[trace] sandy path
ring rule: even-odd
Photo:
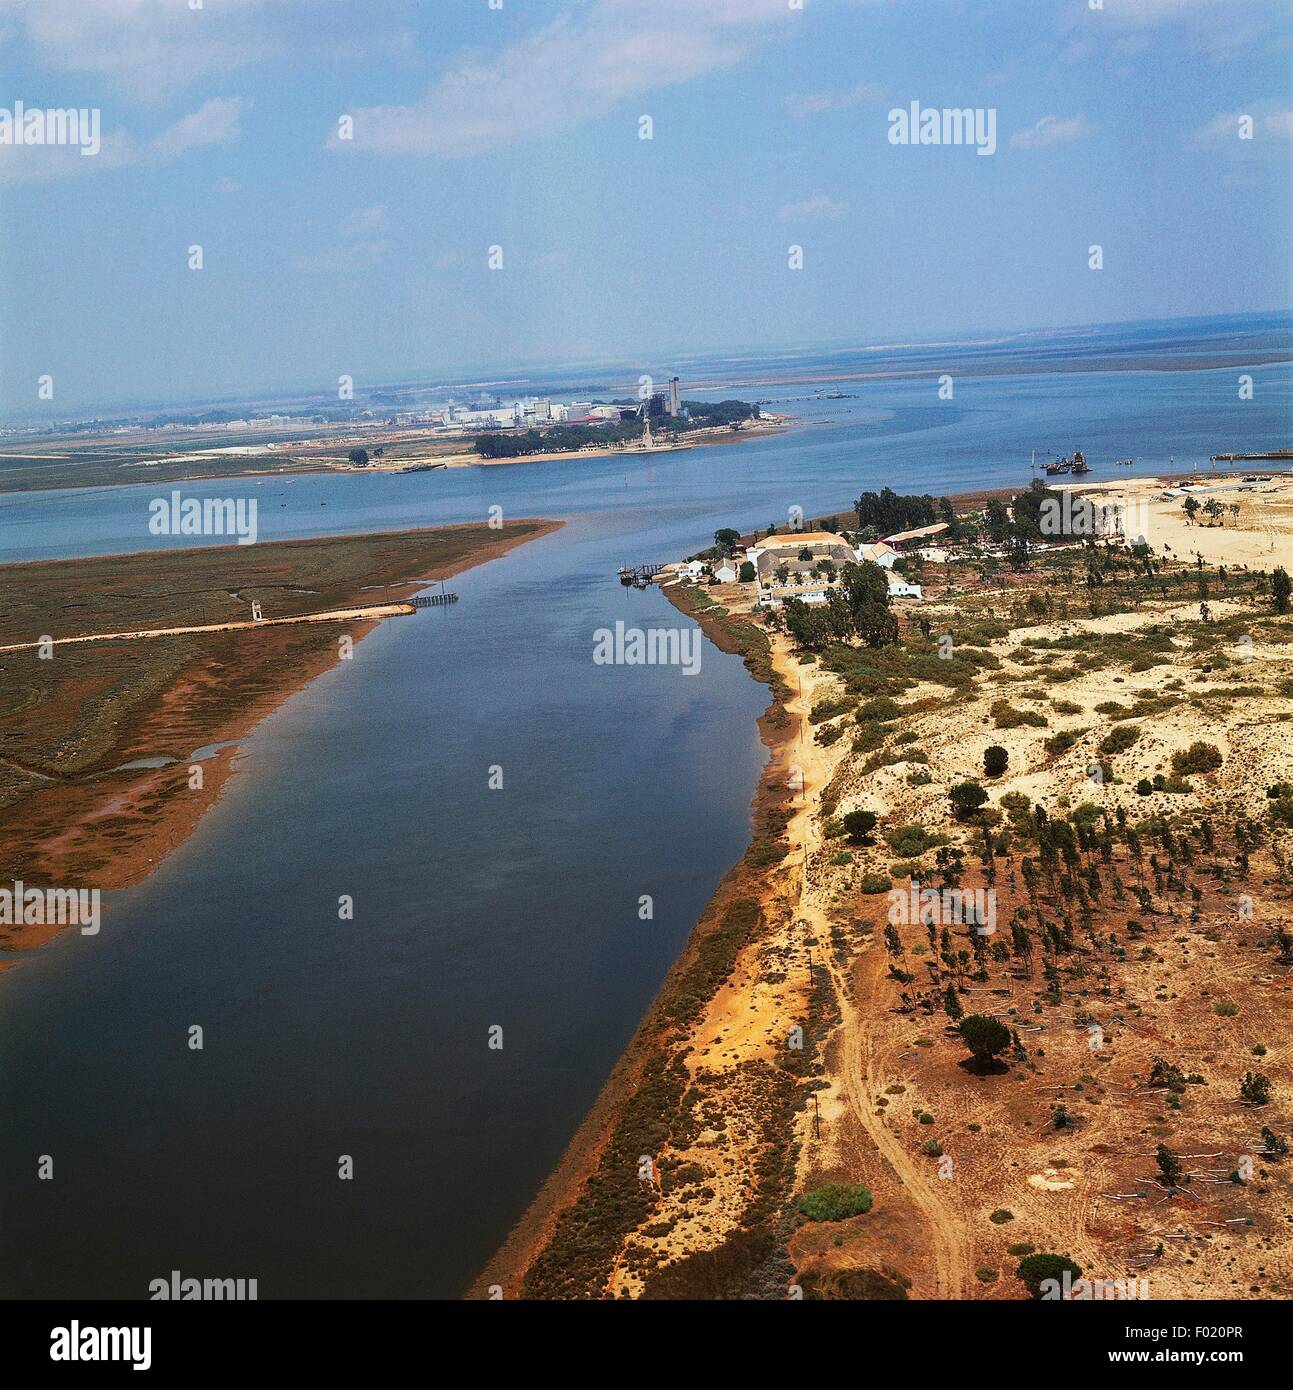
[[[173,636],[238,631],[274,626],[336,621],[374,620],[388,617],[413,614],[417,610],[409,603],[394,603],[325,611],[319,613],[253,620],[240,620],[216,624],[93,634],[52,639],[48,645],[55,646],[110,641],[134,641]],[[40,641],[0,646],[0,653],[37,649],[46,644]]]
[[[965,1297],[970,1241],[963,1217],[946,1199],[939,1182],[927,1176],[928,1165],[918,1161],[889,1129],[876,1104],[887,1081],[864,1017],[854,1002],[846,967],[839,967],[829,949],[820,954],[832,976],[842,1020],[837,1033],[843,1089],[851,1111],[926,1222],[937,1282],[932,1296],[942,1300]],[[830,941],[830,922],[806,873],[807,857],[822,847],[820,797],[842,755],[841,745],[826,749],[814,742],[806,719],[813,700],[812,684],[802,690],[800,682],[816,673],[795,663],[783,638],[773,637],[773,662],[794,695],[787,700],[787,710],[800,718],[800,736],[794,748],[794,760],[804,776],[804,804],[788,824],[787,835],[802,865],[798,873],[798,913],[820,941]],[[882,972],[879,954],[866,962],[865,995],[876,998]]]

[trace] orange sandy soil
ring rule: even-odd
[[[1274,817],[1265,788],[1293,776],[1293,620],[1276,618],[1257,589],[1213,598],[1213,623],[1201,624],[1197,604],[1136,594],[1135,610],[1084,619],[1085,589],[1054,593],[1048,622],[1025,616],[1024,598],[1062,583],[1028,575],[957,576],[954,595],[925,567],[930,603],[900,606],[905,641],[916,645],[918,616],[989,654],[968,686],[909,682],[881,747],[852,748],[860,694],[774,633],[770,660],[783,697],[764,726],[773,760],[756,804],[783,808],[773,863],[754,852],[727,878],[564,1162],[471,1293],[506,1297],[1023,1298],[1015,1267],[1029,1250],[1072,1257],[1089,1278],[1146,1281],[1148,1298],[1288,1297],[1293,1291],[1293,1160],[1263,1150],[1262,1126],[1288,1139],[1293,1117],[1293,980],[1273,931],[1290,920],[1293,833]],[[963,856],[962,887],[995,887],[996,923],[977,962],[972,929],[953,923],[932,952],[923,925],[897,924],[896,954],[884,935],[891,899],[872,883],[943,885],[934,847],[904,862],[881,832],[916,823]],[[1074,881],[1097,874],[1100,891],[1082,912],[1057,874],[1030,891],[1021,864],[1039,853],[1030,813],[1016,825],[999,800],[1012,791],[1060,820],[1089,803],[1109,845],[1080,853]],[[950,983],[963,1012],[999,1016],[1016,1035],[999,1068],[976,1070],[943,1002]],[[840,1221],[806,1222],[797,1211],[797,1196],[828,1182],[865,1185],[874,1198],[870,1212]],[[1134,784],[1170,768],[1172,755],[1201,740],[1217,745],[1224,763],[1178,789],[1140,797]],[[982,820],[999,840],[989,868],[980,851],[984,825],[950,818],[947,787],[974,777],[987,782],[992,799]],[[713,945],[730,908],[757,899],[717,979],[688,968]],[[749,592],[734,584],[704,589],[696,616],[711,634],[749,607]],[[853,808],[879,814],[876,844],[848,845],[837,822]],[[1158,1181],[1157,1144],[1181,1156],[1183,1190],[1170,1192]],[[1269,1104],[1242,1101],[1239,1084],[1250,1070],[1270,1078]],[[1009,749],[1008,772],[985,780],[982,753],[993,742]],[[1157,1057],[1191,1079],[1173,1088],[1149,1083]],[[1106,756],[1098,744],[1134,722],[1132,746]],[[1037,718],[1002,728],[996,711],[1003,699]],[[1121,812],[1141,836],[1139,861],[1115,820]],[[842,711],[808,724],[808,711],[830,700]],[[1170,828],[1171,850],[1154,838],[1153,815]],[[1074,735],[1067,750],[1044,748],[1058,732]],[[1016,919],[1029,934],[1023,956],[1011,931]],[[1102,758],[1112,775],[1093,782],[1088,769]],[[995,614],[1000,635],[970,629]],[[686,585],[667,592],[693,612]],[[1239,840],[1256,833],[1244,866]]]
[[[360,642],[375,622],[289,626],[57,649],[54,661],[41,663],[32,652],[4,656],[6,687],[0,769],[10,779],[0,787],[0,881],[116,889],[137,883],[190,834],[235,771],[237,747],[226,747],[201,763],[202,786],[191,790],[189,755],[200,747],[244,738],[268,714],[337,661],[341,634]],[[557,528],[558,523],[524,520],[494,530],[476,525],[406,532],[0,568],[0,593],[23,591],[22,613],[10,607],[0,628],[2,640],[29,640],[33,632],[60,636],[153,623],[246,616],[252,597],[262,597],[269,615],[373,602],[378,585],[384,602],[405,598],[434,578],[447,578]],[[9,951],[37,947],[59,927],[0,927],[0,946]],[[114,770],[124,763],[157,755],[182,760],[161,769]]]

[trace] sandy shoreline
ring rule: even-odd
[[[687,997],[697,959],[722,931],[725,916],[735,907],[770,893],[772,876],[790,861],[793,846],[783,843],[783,828],[791,819],[794,794],[787,786],[786,770],[800,737],[800,720],[788,712],[794,696],[784,682],[779,661],[774,665],[771,653],[745,647],[721,615],[693,605],[679,589],[665,589],[665,596],[685,615],[695,620],[709,640],[725,652],[741,652],[752,677],[770,685],[770,703],[758,720],[759,734],[770,755],[752,799],[752,839],[743,857],[723,877],[630,1041],[558,1162],[509,1235],[465,1293],[467,1298],[526,1298],[525,1277],[556,1230],[561,1217],[597,1170],[618,1132],[632,1126],[631,1105],[655,1082],[649,1074],[675,1035],[679,997]],[[758,849],[773,842],[778,847],[770,862],[762,862]]]
[[[795,655],[778,633],[755,676],[774,683],[774,700],[760,725],[772,756],[755,797],[756,816],[773,801],[782,811],[776,855],[755,866],[759,827],[745,858],[725,877],[631,1042],[552,1175],[467,1295],[515,1297],[783,1297],[792,1266],[827,1297],[1021,1297],[1007,1245],[1021,1236],[1077,1256],[1085,1268],[1117,1270],[1119,1243],[1143,1238],[1145,1225],[1099,1198],[1140,1182],[1123,1133],[1145,1119],[1133,1104],[1155,1052],[1176,1054],[1185,1038],[1208,1035],[1190,1064],[1225,1072],[1208,1114],[1232,1152],[1244,1153],[1244,1124],[1224,1098],[1242,1075],[1247,1038],[1273,1039],[1260,1020],[1291,1005],[1289,982],[1242,957],[1261,936],[1221,951],[1231,888],[1196,890],[1190,922],[1151,891],[1130,936],[1155,942],[1126,963],[1111,1002],[1075,1003],[1019,1028],[1047,1044],[1010,1079],[1034,1084],[993,1089],[967,1081],[935,1018],[908,1022],[878,926],[845,915],[861,873],[896,868],[884,843],[843,855],[824,837],[827,821],[853,807],[875,807],[884,826],[920,822],[951,833],[945,785],[975,776],[986,742],[1006,748],[1011,771],[993,787],[1061,812],[1091,797],[1090,760],[1107,756],[1120,774],[1100,795],[1108,816],[1189,815],[1191,800],[1169,786],[1147,802],[1148,779],[1203,739],[1220,743],[1226,771],[1197,785],[1206,814],[1264,817],[1272,785],[1293,767],[1293,681],[1283,630],[1259,581],[1236,573],[1201,621],[1198,600],[1150,602],[1134,587],[1129,605],[1106,616],[1082,617],[1084,585],[1040,617],[1022,605],[1038,593],[1038,577],[997,575],[945,596],[935,584],[920,612],[942,625],[969,623],[994,654],[971,689],[917,683],[893,753],[872,771],[844,739],[814,737],[808,710],[840,698],[840,677]],[[820,1182],[861,1179],[875,1194],[878,1211],[833,1233],[810,1222],[782,1229],[790,1264],[777,1264],[769,1197]],[[1110,1119],[1085,1109],[1082,1142],[1062,1145],[1030,1111],[1092,1063],[1085,1103],[1107,1102]],[[1186,941],[1210,960],[1202,1002],[1167,1009],[1152,965]],[[713,605],[749,602],[735,585],[706,590],[669,587],[665,595],[725,648],[742,615]],[[700,998],[691,964],[708,951],[735,898],[756,900],[760,909]],[[1031,958],[985,985],[959,982],[968,1013],[995,995],[1045,1015],[1060,1001],[1037,1002]],[[1192,1246],[1189,1259],[1156,1275],[1174,1295],[1204,1296],[1220,1265]],[[1210,997],[1259,990],[1263,998],[1239,1039],[1218,1039]],[[787,1083],[783,1036],[787,1021],[809,1019],[823,1054]],[[1246,1257],[1244,1280],[1293,1278],[1286,1242]],[[942,1182],[920,1142],[957,1134],[962,1184]],[[1282,897],[1265,858],[1249,883],[1258,920],[1278,920]],[[656,1155],[661,1172],[639,1203],[622,1171],[643,1153]],[[1089,1060],[1084,1019],[1095,1016],[1120,1044]],[[1244,1202],[1220,1191],[1204,1225],[1236,1220]],[[1012,867],[1000,891],[1022,912],[1030,908]],[[1134,877],[1139,863],[1115,841],[1111,871]],[[1015,723],[1012,701],[1040,702],[1044,712]],[[1200,582],[1193,568],[1172,567],[1177,593]],[[757,1105],[777,1094],[775,1123],[759,1124]],[[1263,1065],[1283,1081],[1288,1066],[1263,1047]],[[1228,644],[1252,667],[1226,676]],[[1006,1144],[1016,1157],[1017,1179],[994,1158]],[[786,800],[786,771],[793,768],[802,796]],[[697,1112],[723,1115],[717,1130],[688,1117]],[[1196,1127],[1181,1146],[1215,1147]],[[800,1156],[788,1169],[777,1156],[782,1141]],[[1110,940],[1134,903],[1109,916]],[[1162,1115],[1151,1133],[1174,1138]],[[1277,690],[1244,687],[1264,675]],[[1269,1241],[1276,1215],[1259,1220]]]

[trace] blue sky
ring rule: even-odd
[[[71,0],[0,0],[0,105],[99,107],[101,152],[0,146],[0,408],[62,417],[86,406],[332,385],[343,372],[366,384],[570,359],[635,358],[658,370],[674,351],[906,339],[996,329],[1289,308],[1293,23],[1282,0],[1036,0],[520,0],[363,0]],[[998,150],[890,144],[888,112],[910,104],[995,109]],[[37,406],[36,378],[54,377],[54,401]],[[1088,269],[1088,245],[1103,246],[1104,269]],[[354,117],[354,139],[337,139],[341,115]],[[503,246],[503,270],[487,269],[490,246]],[[803,246],[804,269],[788,269],[790,245]],[[186,266],[192,244],[202,245],[203,269]],[[653,118],[654,139],[639,140],[640,116]]]

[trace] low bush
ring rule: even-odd
[[[815,1222],[828,1221],[838,1221],[869,1212],[873,1202],[872,1194],[865,1186],[834,1183],[822,1185],[806,1192],[799,1198],[798,1207],[807,1220]]]
[[[1180,750],[1173,754],[1171,761],[1172,770],[1176,777],[1184,777],[1192,774],[1211,772],[1221,767],[1224,761],[1223,756],[1216,746],[1203,741],[1195,741],[1188,749]]]

